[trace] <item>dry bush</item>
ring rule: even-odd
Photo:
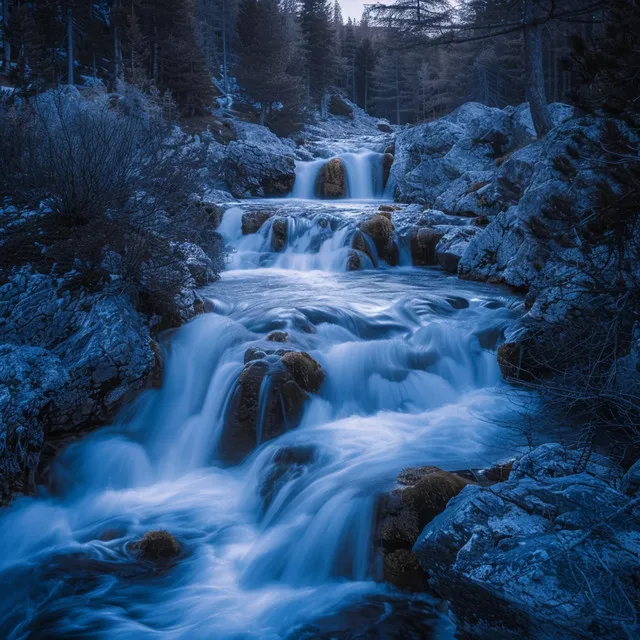
[[[117,283],[136,301],[156,299],[154,303],[142,305],[160,313],[172,313],[176,298],[185,287],[194,286],[174,242],[207,240],[206,250],[212,261],[210,272],[214,277],[221,263],[221,243],[197,208],[190,203],[198,189],[196,159],[186,154],[181,147],[170,143],[170,129],[159,113],[138,94],[87,100],[67,89],[46,93],[19,107],[0,104],[0,196],[10,196],[12,202],[35,211],[31,216],[19,218],[6,228],[1,237],[0,270],[5,273],[26,263],[42,273],[71,274],[70,282],[86,287]]]

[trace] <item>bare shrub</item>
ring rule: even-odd
[[[221,244],[191,201],[198,190],[197,160],[180,146],[171,142],[171,130],[159,111],[137,94],[121,96],[101,96],[93,100],[82,99],[74,90],[68,88],[42,94],[29,103],[18,107],[0,103],[0,195],[10,197],[12,202],[35,212],[28,217],[19,219],[3,232],[0,256],[0,271],[27,264],[44,273],[71,274],[70,282],[83,286],[118,285],[137,301],[157,298],[151,306],[155,312],[173,313],[172,305],[185,287],[194,286],[180,254],[175,249],[176,241],[195,242],[209,234],[207,251],[212,261],[210,272],[214,278],[220,263]]]

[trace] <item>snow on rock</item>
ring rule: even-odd
[[[583,265],[586,257],[560,236],[547,237],[532,231],[542,217],[550,224],[554,224],[551,218],[546,218],[546,211],[561,205],[578,217],[586,216],[596,202],[603,176],[599,169],[597,154],[592,150],[600,148],[601,123],[597,118],[570,119],[554,129],[542,140],[516,151],[503,163],[497,176],[487,188],[490,198],[502,200],[504,210],[490,218],[490,224],[471,241],[460,262],[459,273],[461,277],[492,282],[502,282],[514,287],[531,290],[532,307],[529,312],[530,318],[552,322],[561,320],[571,308],[580,303],[580,292],[590,287]],[[573,175],[570,179],[564,169],[568,147],[576,145],[583,149],[572,163]],[[596,264],[603,263],[602,276],[615,279],[614,269],[607,276],[605,255],[598,256],[596,248],[587,259]]]
[[[222,179],[234,198],[254,196],[264,196],[283,195],[291,191],[295,177],[295,166],[296,152],[295,145],[291,140],[281,139],[264,126],[234,120],[233,126],[237,139],[225,145],[210,140],[207,152],[207,162],[210,174],[218,179]]]
[[[548,444],[537,448],[516,462],[508,480],[490,487],[469,485],[449,503],[445,511],[425,527],[413,549],[433,588],[449,601],[460,633],[476,637],[522,638],[527,637],[554,639],[627,637],[639,615],[640,589],[637,576],[640,541],[637,524],[640,519],[640,499],[617,489],[622,471],[609,460],[599,455],[583,456],[581,452],[569,451],[556,444]]]

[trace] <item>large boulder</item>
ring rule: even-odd
[[[391,219],[391,213],[383,212],[374,215],[362,222],[359,227],[361,231],[369,236],[375,245],[379,258],[385,261],[391,265],[397,264],[398,256],[398,251],[394,235],[395,229]]]
[[[441,227],[417,226],[412,231],[409,237],[409,245],[413,264],[417,266],[432,266],[437,264],[436,247],[445,234],[445,230]]]
[[[304,406],[310,394],[318,391],[325,377],[324,369],[308,354],[284,349],[277,350],[250,348],[245,354],[245,364],[237,382],[230,404],[219,446],[220,456],[228,462],[237,463],[246,457],[256,446],[281,434],[286,430],[295,428],[301,419]]]
[[[638,575],[640,500],[616,489],[622,472],[611,461],[596,454],[587,457],[580,451],[569,451],[557,444],[546,444],[517,460],[507,481],[490,487],[468,485],[450,502],[445,510],[425,527],[413,548],[421,567],[428,575],[431,588],[448,600],[460,634],[468,637],[535,638],[563,639],[570,638],[625,638],[639,616],[640,588]]]
[[[346,171],[342,160],[338,158],[333,158],[323,165],[320,170],[316,179],[315,188],[315,192],[318,197],[329,199],[346,197],[347,193]]]
[[[421,570],[411,549],[425,525],[444,510],[449,500],[455,496],[467,485],[468,481],[458,476],[434,467],[419,467],[404,470],[398,477],[397,481],[399,486],[380,498],[377,511],[376,545],[383,558],[383,579],[398,587],[413,590],[422,590],[426,585],[425,573]]]
[[[237,138],[226,145],[212,143],[209,147],[208,157],[211,173],[223,179],[233,196],[239,198],[250,196],[275,196],[290,193],[295,179],[295,145],[292,141],[279,138],[267,128],[256,124],[234,121],[233,126]]]

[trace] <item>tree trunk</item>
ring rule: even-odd
[[[6,29],[8,29],[9,17],[9,0],[3,0],[3,34],[4,56],[4,65],[5,73],[8,73],[10,63],[11,59],[11,46],[9,41],[7,35]]]
[[[540,24],[536,23],[536,19],[539,17],[534,0],[525,0],[525,23],[523,36],[524,44],[526,96],[530,106],[531,115],[538,138],[542,138],[553,126],[547,102],[545,88],[542,49],[542,37]]]
[[[73,54],[74,56],[73,47],[73,15],[72,10],[69,6],[67,13],[67,47],[68,69],[68,85],[73,86],[74,84],[74,61]]]
[[[223,77],[225,97],[228,95],[229,91],[228,75],[227,60],[227,17],[226,4],[225,0],[223,0],[222,7],[222,35],[223,57]]]
[[[265,119],[266,108],[266,103],[262,102],[261,105],[260,113],[259,118],[259,124],[264,127]]]

